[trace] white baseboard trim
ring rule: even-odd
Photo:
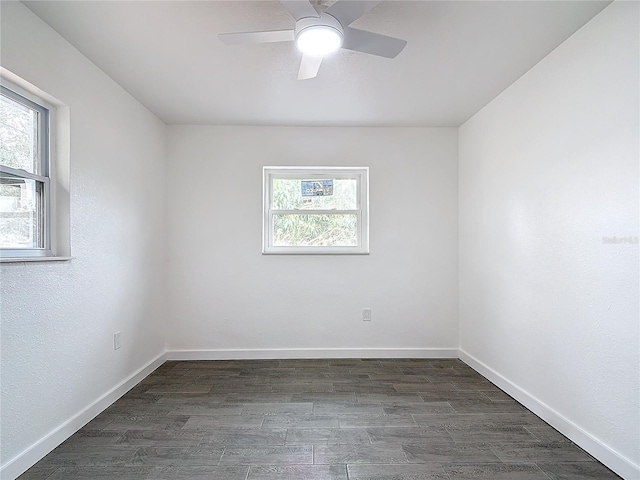
[[[261,359],[316,359],[359,358],[458,358],[458,348],[452,348],[344,348],[338,348],[316,349],[227,349],[205,350],[170,350],[166,352],[166,360],[224,360]]]
[[[599,440],[559,413],[529,393],[465,351],[460,348],[458,357],[468,365],[515,399],[605,465],[626,480],[640,480],[640,466],[636,464]]]
[[[165,362],[165,354],[163,353],[92,403],[10,460],[0,467],[0,479],[5,480],[14,480],[68,438],[112,404],[156,369]]]

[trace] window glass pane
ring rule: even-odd
[[[0,179],[0,248],[44,248],[42,211],[43,183],[34,180],[15,177],[5,174],[1,174]]]
[[[21,169],[31,173],[38,174],[38,118],[39,112],[0,94],[0,164],[16,169]]]
[[[274,216],[274,246],[357,246],[357,216],[352,214],[283,214]]]
[[[273,178],[273,209],[280,210],[294,210],[298,209],[311,210],[354,210],[358,209],[357,188],[357,179],[320,179],[310,180]]]

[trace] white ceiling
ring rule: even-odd
[[[459,126],[610,3],[608,1],[386,1],[352,24],[359,28],[405,39],[409,44],[395,60],[343,50],[324,60],[317,78],[298,82],[296,77],[301,55],[292,43],[226,46],[217,39],[217,33],[292,28],[294,23],[282,5],[276,1],[23,1],[27,6],[167,124],[426,126]]]

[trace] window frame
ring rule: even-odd
[[[41,225],[42,246],[33,248],[0,248],[0,259],[34,259],[54,256],[53,251],[52,215],[53,203],[51,180],[54,168],[52,141],[52,129],[55,107],[36,95],[30,93],[3,78],[0,87],[0,93],[4,96],[33,110],[38,111],[38,134],[37,143],[38,155],[37,159],[38,165],[37,173],[31,173],[21,169],[16,169],[0,164],[0,172],[18,178],[42,183],[41,210],[39,221]]]
[[[369,167],[326,167],[314,166],[310,167],[300,166],[264,166],[263,171],[263,199],[262,254],[277,254],[330,255],[334,254],[341,255],[347,254],[364,255],[369,254]],[[355,214],[357,221],[357,245],[353,246],[277,246],[273,245],[274,228],[274,215],[327,214],[337,214]],[[357,208],[353,210],[311,210],[307,209],[277,210],[272,208],[273,196],[272,188],[274,179],[287,179],[310,180],[339,179],[353,179],[357,181]]]

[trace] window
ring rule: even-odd
[[[368,167],[264,167],[263,172],[264,187],[263,254],[365,254],[369,253],[368,238]]]
[[[51,170],[49,136],[50,109],[45,106],[44,102],[37,102],[2,85],[0,89],[0,253],[2,257],[39,257],[52,256],[51,241],[51,191],[50,178]]]

